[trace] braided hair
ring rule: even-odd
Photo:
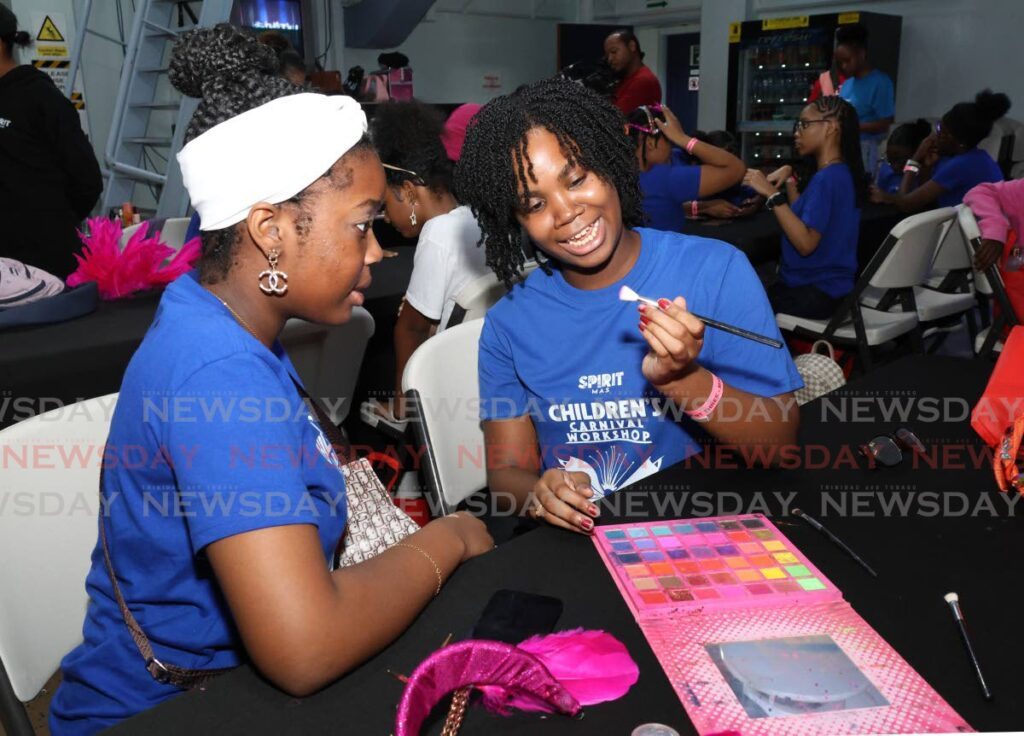
[[[619,197],[624,226],[639,226],[643,221],[637,164],[633,144],[623,131],[625,121],[618,109],[591,90],[565,79],[554,78],[528,85],[512,94],[496,98],[481,109],[468,128],[463,150],[455,172],[457,189],[471,208],[481,227],[487,265],[508,285],[522,269],[524,260],[516,214],[527,205],[519,188],[534,179],[532,164],[527,154],[527,133],[536,128],[545,129],[557,138],[563,154],[572,163],[577,163],[616,189]]]
[[[417,101],[404,102],[389,102],[378,106],[371,124],[371,136],[382,162],[414,172],[430,190],[438,194],[452,192],[454,185],[454,164],[448,157],[441,139],[444,120],[437,108]],[[388,185],[394,189],[411,178],[411,174],[386,168],[385,173]]]
[[[904,147],[914,152],[932,131],[932,125],[922,117],[914,121],[903,123],[896,127],[889,136],[887,141],[889,145]]]
[[[222,23],[210,28],[195,28],[183,34],[175,43],[169,67],[169,77],[172,84],[181,93],[201,100],[187,127],[184,139],[186,143],[212,128],[242,113],[277,99],[305,91],[279,75],[279,64],[275,50],[227,23]],[[199,264],[200,280],[205,283],[216,283],[226,277],[233,263],[235,248],[241,240],[241,230],[236,224],[222,229],[201,232],[202,249]],[[301,237],[313,220],[306,200],[308,188],[287,201],[301,208],[295,227]],[[352,182],[350,170],[333,171],[333,167],[319,178],[329,179],[336,188],[343,188]],[[349,151],[371,148],[367,138]]]
[[[857,208],[863,207],[867,197],[867,177],[864,167],[860,144],[859,118],[855,109],[851,104],[837,95],[819,97],[811,103],[822,116],[836,118],[840,127],[840,157],[852,173]]]
[[[646,142],[648,138],[656,138],[662,135],[661,131],[655,125],[654,120],[665,122],[666,118],[663,111],[653,109],[646,105],[642,105],[631,112],[627,117],[627,131],[630,139],[633,143],[635,148],[640,146],[643,167],[647,167],[647,151]],[[655,132],[647,133],[644,128]]]

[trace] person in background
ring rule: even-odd
[[[873,172],[878,155],[878,146],[881,139],[888,130],[894,120],[894,88],[891,78],[882,71],[872,68],[867,55],[868,35],[866,28],[860,24],[841,25],[836,32],[834,58],[840,72],[846,79],[839,90],[839,96],[850,103],[856,111],[860,122],[860,139],[863,167],[866,172]]]
[[[1024,317],[1024,254],[1019,240],[1024,233],[1024,178],[1010,181],[978,184],[963,197],[963,203],[970,208],[978,221],[982,242],[975,255],[974,267],[982,271],[996,264],[1002,276],[1008,297],[1018,318]]]
[[[721,218],[731,218],[755,213],[762,202],[755,191],[741,182],[721,192],[701,199],[698,205],[698,215],[702,217]],[[694,135],[697,139],[723,150],[739,158],[741,153],[738,139],[727,130],[717,130],[706,133],[697,130]],[[692,205],[684,201],[684,212]]]
[[[899,191],[892,195],[874,186],[871,191],[871,201],[895,205],[902,212],[913,213],[936,207],[951,207],[960,204],[968,191],[981,183],[1002,181],[1003,177],[1000,168],[987,152],[977,145],[991,133],[994,121],[1006,114],[1012,104],[1005,94],[992,92],[986,89],[976,95],[975,101],[955,104],[942,118],[936,126],[936,130],[919,145],[914,157],[906,162]]]
[[[442,141],[442,118],[436,109],[419,102],[392,102],[379,105],[371,125],[371,135],[386,170],[385,218],[405,238],[417,238],[413,270],[400,313],[394,329],[396,400],[392,413],[378,401],[374,410],[389,421],[404,420],[405,413],[401,384],[405,366],[414,351],[433,334],[444,329],[456,306],[456,298],[465,286],[489,272],[484,249],[479,246],[481,231],[469,207],[461,205],[453,193],[453,163]]]
[[[628,29],[619,29],[608,35],[604,42],[604,52],[607,63],[620,80],[615,92],[612,102],[625,116],[642,105],[654,105],[661,102],[662,90],[658,78],[643,62],[644,54],[633,31]]]
[[[17,19],[10,9],[0,5],[0,217],[3,221],[3,232],[0,236],[0,256],[16,259],[64,279],[77,267],[73,254],[82,247],[75,229],[93,208],[103,188],[100,169],[92,147],[81,128],[79,113],[47,74],[31,65],[18,65],[14,46],[27,46],[31,41],[29,34],[18,30]]]
[[[728,203],[703,203],[698,200],[729,189],[742,181],[745,171],[743,163],[734,155],[686,134],[676,116],[664,105],[638,107],[629,115],[626,130],[633,144],[640,171],[639,180],[643,195],[642,208],[652,229],[680,232],[688,215],[697,216],[705,214],[725,217],[732,216],[733,206]],[[690,165],[683,159],[687,154],[699,160],[701,165]]]
[[[483,107],[476,103],[466,103],[454,109],[449,116],[444,125],[441,135],[441,139],[448,157],[453,162],[457,162],[461,155],[461,151],[467,128],[475,114]]]
[[[795,147],[799,156],[813,156],[817,169],[801,195],[798,191],[791,167],[785,166],[768,176],[757,170],[749,170],[744,181],[766,199],[766,205],[775,215],[783,232],[779,280],[767,290],[774,312],[815,319],[830,319],[843,297],[853,290],[857,264],[857,249],[861,207],[865,198],[866,179],[860,155],[858,118],[854,108],[838,96],[820,98],[803,109],[795,127]],[[778,191],[785,184],[786,192]]]
[[[903,169],[906,163],[914,154],[920,145],[932,132],[931,124],[922,118],[915,121],[904,123],[895,128],[887,140],[884,159],[880,160],[877,173],[875,177],[875,186],[883,192],[894,193],[898,192],[903,178]]]

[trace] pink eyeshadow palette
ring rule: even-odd
[[[838,590],[764,515],[751,515],[599,527],[593,538],[615,581],[637,615],[691,609],[775,606],[842,598]],[[686,590],[692,595],[679,595]]]

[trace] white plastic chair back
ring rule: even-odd
[[[118,394],[111,394],[61,408],[24,420],[0,432],[0,452],[4,457],[4,469],[0,477],[0,621],[0,656],[16,697],[24,703],[34,698],[58,667],[62,657],[82,641],[82,628],[88,600],[85,581],[91,562],[91,554],[98,538],[99,468]]]
[[[456,298],[456,304],[466,311],[461,323],[482,319],[485,315],[488,309],[498,302],[507,292],[505,285],[500,281],[494,273],[488,273],[473,281],[461,290]]]
[[[280,340],[309,394],[322,402],[332,420],[338,425],[345,420],[350,410],[356,383],[368,343],[375,330],[375,323],[369,312],[361,307],[354,307],[350,320],[340,326],[321,325],[294,318],[287,322],[281,334]]]
[[[479,319],[454,326],[430,338],[415,351],[407,363],[402,380],[403,393],[415,392],[417,401],[418,430],[426,447],[425,456],[428,480],[444,513],[453,510],[462,500],[487,486],[484,440],[479,417],[478,345],[484,322]]]
[[[980,229],[972,210],[966,205],[960,205],[957,209],[957,224],[962,236],[964,246],[972,263],[976,246],[980,244],[981,236]],[[981,271],[974,271],[975,288],[978,292],[987,296],[993,296],[994,292],[986,274]]]
[[[943,272],[972,269],[972,259],[969,255],[969,246],[964,237],[956,217],[943,225],[938,248],[933,265],[933,270]]]
[[[893,227],[889,235],[898,239],[869,280],[870,286],[883,289],[911,287],[923,283],[930,273],[943,225],[957,216],[953,208],[942,208],[917,214],[906,218]]]
[[[161,234],[161,241],[176,251],[180,250],[184,244],[190,220],[187,216],[182,218],[168,218],[160,230]]]

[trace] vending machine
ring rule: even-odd
[[[896,87],[902,17],[866,12],[847,12],[738,22],[730,25],[729,70],[727,118],[728,129],[739,138],[742,158],[750,166],[760,167],[792,162],[794,125],[816,79],[832,67],[833,41],[836,29],[843,24],[860,23],[868,30],[868,55],[872,66],[888,74]]]

